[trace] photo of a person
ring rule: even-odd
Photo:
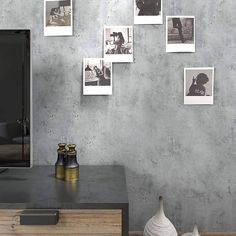
[[[166,51],[169,52],[195,52],[195,17],[191,16],[167,16],[166,21]]]
[[[185,68],[184,77],[184,98],[185,104],[213,104],[214,79],[214,68],[208,67],[204,67],[202,68]]]
[[[180,18],[172,18],[173,26],[173,28],[177,28],[179,32],[179,36],[181,41],[182,41],[183,44],[185,41],[182,30],[183,27],[181,22]]]
[[[112,63],[110,62],[104,61],[104,59],[96,58],[86,58],[85,60],[84,58],[84,63],[83,67],[84,69],[83,76],[84,80],[83,84],[84,90],[83,88],[84,95],[108,95],[112,94]]]
[[[122,32],[112,32],[107,38],[106,43],[107,47],[106,54],[132,54],[132,44],[131,40],[132,40],[131,32],[127,32],[126,36],[126,40],[125,40]],[[130,40],[130,42],[127,41]]]
[[[114,42],[115,46],[116,44],[115,51],[114,53],[117,54],[122,54],[121,47],[122,49],[122,46],[125,42],[122,32],[118,32],[117,35],[116,40]]]
[[[65,24],[65,19],[63,19],[63,17],[59,10],[59,8],[52,8],[50,13],[49,18],[47,25],[48,26],[52,25],[57,26]]]
[[[71,24],[71,18],[70,16],[71,12],[70,1],[49,1],[46,3],[47,11],[47,16],[48,20],[47,22],[47,26],[70,26]],[[51,12],[48,14],[49,10]]]
[[[162,14],[162,0],[133,0],[134,2],[134,23],[137,24],[161,24],[163,23]]]
[[[205,84],[209,82],[209,80],[208,76],[204,73],[200,73],[200,75],[199,73],[195,79],[193,76],[193,80],[191,85],[189,89],[189,94],[188,92],[187,96],[209,96],[206,93],[206,89],[204,85]]]
[[[116,62],[132,62],[133,60],[133,28],[130,26],[117,26],[112,27],[105,27],[104,30],[104,58],[111,61]]]
[[[72,35],[72,1],[74,0],[44,0],[44,35],[47,36]]]
[[[96,76],[99,80],[99,86],[109,86],[110,84],[110,79],[109,77],[105,78],[105,75],[108,75],[104,73],[105,70],[105,72],[110,71],[110,69],[104,66],[103,65],[102,69],[100,69],[96,66],[94,66],[94,69]],[[109,72],[107,73],[111,74]]]
[[[155,16],[160,15],[161,7],[161,0],[136,0],[136,6],[138,9],[138,16]]]

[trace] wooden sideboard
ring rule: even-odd
[[[33,235],[50,235],[93,236],[97,235],[112,236],[128,236],[128,198],[126,188],[125,172],[123,167],[119,166],[80,166],[80,180],[75,183],[65,182],[54,178],[54,166],[37,166],[28,170],[9,170],[0,175],[0,235]],[[26,209],[51,209],[59,211],[59,222],[55,225],[20,225],[20,218],[21,212]]]

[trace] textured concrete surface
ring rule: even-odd
[[[61,141],[77,143],[79,148],[79,160],[81,164],[121,164],[126,166],[127,179],[130,203],[130,222],[131,230],[141,230],[148,218],[154,214],[157,208],[158,195],[162,194],[165,199],[166,213],[179,231],[189,231],[195,222],[199,225],[199,231],[236,231],[236,106],[236,82],[235,78],[236,68],[236,32],[235,28],[236,16],[236,0],[164,0],[164,15],[196,15],[196,53],[165,54],[165,25],[157,26],[146,25],[135,26],[135,64],[114,64],[114,95],[109,97],[82,96],[82,58],[87,57],[102,57],[103,25],[128,25],[133,23],[132,0],[74,0],[74,37],[53,37],[47,38],[43,36],[43,0],[1,0],[0,17],[0,28],[30,28],[32,32],[33,73],[34,131],[34,156],[35,164],[54,164],[56,156],[56,144]],[[216,67],[215,106],[183,106],[183,67],[212,66]]]

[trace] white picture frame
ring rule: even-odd
[[[73,34],[73,0],[44,0],[44,36],[72,36]],[[67,3],[65,2],[69,1],[70,5],[66,6],[58,6],[60,2],[62,2]],[[53,11],[54,8],[54,13]]]
[[[195,52],[196,50],[195,41],[196,37],[195,22],[195,16],[181,16],[177,15],[179,16],[166,16],[166,52]],[[188,41],[189,40],[186,40],[187,42],[182,43],[180,39],[178,42],[171,43],[171,42],[169,39],[170,35],[169,34],[169,29],[170,25],[169,23],[172,18],[173,21],[173,18],[182,20],[187,19],[193,19],[193,39]],[[173,26],[172,28],[174,28]],[[182,29],[181,30],[182,32]]]
[[[104,45],[103,50],[104,54],[104,58],[106,61],[117,62],[133,62],[133,26],[105,26],[104,29]],[[119,33],[121,32],[125,41],[122,45],[122,53],[117,53],[115,42],[115,37],[114,35],[113,40],[111,35],[114,33]]]
[[[107,61],[103,58],[84,58],[83,61],[83,95],[112,95],[113,80],[112,79],[112,62],[108,61]],[[94,67],[97,67],[103,74],[102,78],[98,76]],[[109,72],[108,77],[104,71],[103,66],[109,69]],[[101,85],[101,81],[106,81],[105,82],[106,84],[105,86],[103,82],[103,85]],[[86,71],[86,68],[90,69]]]
[[[214,104],[214,98],[215,68],[213,67],[193,67],[191,68],[184,68],[184,104],[189,105],[201,105],[205,104],[212,105]],[[209,81],[204,84],[202,84],[198,85],[197,83],[198,75],[200,79],[200,74],[205,74]],[[194,78],[195,80],[196,85],[194,85]],[[200,88],[198,87],[201,86]]]
[[[134,24],[163,24],[163,0],[159,0],[161,1],[161,8],[160,15],[144,15],[140,16],[138,15],[138,11],[136,3],[136,0],[133,0],[134,20]]]

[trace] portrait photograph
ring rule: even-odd
[[[133,27],[131,26],[110,26],[108,27],[104,27],[104,59],[114,62],[133,62]]]
[[[85,58],[83,62],[83,95],[112,95],[112,63],[107,61],[102,58]]]
[[[69,36],[73,34],[73,30],[72,21],[73,17],[72,16],[72,0],[56,0],[58,1],[52,0],[44,0],[44,35],[47,36]]]
[[[166,52],[195,52],[195,17],[193,16],[167,16],[166,19]]]
[[[213,104],[214,102],[214,68],[212,67],[203,67],[199,68],[185,68],[184,71],[184,104]]]
[[[162,0],[133,0],[134,2],[134,24],[163,24],[162,5]]]

